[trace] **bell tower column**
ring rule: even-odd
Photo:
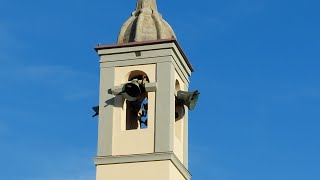
[[[193,110],[199,95],[199,91],[188,92],[189,81],[193,68],[178,43],[171,27],[159,14],[155,0],[138,0],[136,9],[122,27],[118,37],[118,44],[97,46],[95,49],[100,57],[100,87],[99,106],[93,108],[99,118],[97,156],[93,159],[96,166],[96,180],[124,180],[128,179],[137,180],[189,180],[191,176],[188,170],[188,109]]]

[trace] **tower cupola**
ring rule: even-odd
[[[169,24],[163,19],[161,14],[158,11],[157,7],[156,0],[137,0],[136,9],[137,10],[133,11],[131,16],[123,25],[119,34],[117,43],[139,42],[164,39],[176,38],[175,34],[173,30]]]

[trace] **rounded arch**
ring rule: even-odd
[[[148,127],[148,92],[145,91],[144,86],[140,86],[141,90],[140,94],[137,99],[138,100],[132,101],[125,100],[126,108],[126,130],[143,129],[149,128]],[[143,71],[139,70],[133,70],[128,73],[125,77],[126,82],[136,79],[137,80],[142,80],[142,82],[149,82],[149,78],[147,74]]]
[[[149,83],[149,78],[147,74],[143,71],[139,70],[132,70],[134,71],[130,71],[125,77],[125,81],[130,81],[134,79],[135,79],[141,80],[145,77]]]

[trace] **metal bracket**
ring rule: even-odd
[[[119,95],[123,92],[123,88],[126,83],[124,84],[123,84],[119,86],[115,86],[112,88],[108,90],[108,94]],[[153,83],[145,83],[144,85],[146,92],[156,92],[157,90],[157,83],[155,82]]]
[[[145,83],[144,87],[145,87],[146,92],[156,92],[157,90],[157,83],[155,82],[153,83]]]

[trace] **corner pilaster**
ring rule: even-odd
[[[156,94],[156,119],[155,124],[156,122],[155,129],[155,152],[169,152],[173,151],[174,141],[173,143],[174,137],[174,121],[175,117],[174,112],[175,107],[174,86],[175,79],[174,78],[175,70],[173,64],[170,62],[164,62],[162,63],[157,63],[157,78],[158,90]]]
[[[100,156],[105,156],[112,155],[112,151],[113,119],[113,115],[114,107],[113,109],[114,100],[114,96],[107,93],[108,88],[114,86],[115,76],[115,69],[114,67],[110,67],[108,68],[100,68],[100,90],[99,109],[100,113],[99,117],[98,138],[98,150],[97,155]]]

